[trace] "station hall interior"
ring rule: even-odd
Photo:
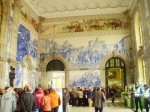
[[[100,86],[106,88],[108,103],[109,101],[109,90],[112,86],[119,92],[116,96],[119,103],[116,107],[119,109],[121,104],[121,98],[122,92],[128,92],[135,83],[138,83],[141,87],[145,84],[150,85],[150,77],[149,73],[150,69],[150,0],[72,0],[0,0],[0,88],[4,88],[8,86],[15,88],[22,88],[27,84],[31,85],[33,89],[38,86],[42,87],[43,90],[52,86],[58,89],[65,88],[65,87],[70,89],[74,87],[87,88],[91,88]],[[110,105],[110,111],[108,104],[106,107],[106,111],[110,112],[111,108],[114,108],[114,105]],[[76,107],[74,107],[72,112],[77,112]],[[122,105],[123,109],[128,109],[127,106]],[[128,112],[131,110],[123,110]]]

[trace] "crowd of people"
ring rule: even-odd
[[[95,92],[96,90],[97,92],[98,87],[94,87],[93,89],[89,88],[83,88],[83,89],[79,87],[74,87],[76,88],[72,88],[72,90],[70,92],[70,99],[69,103],[73,106],[87,106],[92,107],[93,105],[93,100],[94,96],[93,96]],[[104,94],[105,98],[106,96],[106,92],[104,88],[101,88],[101,90]]]
[[[54,88],[52,88],[48,90],[41,90],[43,89],[39,87],[35,88],[35,91],[32,91],[32,88],[28,85],[27,85],[23,88],[25,89],[17,88],[13,89],[12,87],[7,87],[3,90],[4,89],[0,89],[0,112],[58,112],[58,108],[61,102],[60,96],[59,96]]]
[[[34,91],[32,90],[31,86],[27,85],[23,88],[24,89],[18,88],[13,89],[12,87],[7,87],[4,89],[0,89],[0,112],[58,112],[60,104],[62,104],[63,109],[62,107],[63,112],[70,112],[70,105],[75,106],[86,106],[95,107],[95,112],[99,112],[98,111],[102,112],[103,108],[105,104],[106,92],[104,88],[102,88],[96,87],[92,89],[90,88],[85,88],[83,89],[79,87],[75,87],[69,90],[67,88],[63,88],[62,97],[57,93],[55,88],[51,87],[49,89],[43,90],[39,87],[36,87]]]

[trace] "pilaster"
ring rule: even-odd
[[[69,88],[69,70],[65,70],[65,87],[68,88]]]
[[[9,14],[10,14],[9,10],[10,6],[9,8],[9,2],[5,0],[2,0],[2,9],[3,7],[2,12],[2,22],[1,26],[0,41],[0,87],[2,87],[2,89],[5,85],[5,78],[6,70],[7,60],[6,56],[7,50],[7,42],[8,32],[9,18]]]
[[[10,49],[10,60],[16,60],[16,55],[17,47],[17,43],[18,31],[19,21],[20,11],[22,7],[22,6],[19,1],[20,0],[15,0],[14,3],[14,8],[13,19],[12,32],[12,36],[10,42],[11,42]]]

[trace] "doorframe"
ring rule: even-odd
[[[117,69],[122,69],[123,71],[123,76],[124,74],[123,79],[124,79],[123,84],[124,85],[123,88],[125,88],[126,82],[126,66],[123,60],[117,57],[113,57],[108,60],[107,61],[105,64],[105,72],[106,80],[105,78],[106,84],[106,90],[108,94],[107,95],[107,99],[109,96],[109,88],[108,87],[109,83],[108,80],[109,82],[108,77],[108,71],[112,69],[114,70]],[[111,66],[107,67],[106,66],[107,62],[111,60],[112,59],[114,59],[114,67],[109,67]],[[120,61],[120,65],[121,65],[121,60],[123,62],[124,66],[120,66],[117,67],[115,61],[116,63],[116,59],[119,59]]]
[[[126,56],[116,51],[112,51],[112,52],[106,55],[102,60],[100,64],[100,70],[101,76],[100,74],[101,78],[101,86],[105,88],[106,88],[106,70],[105,65],[108,60],[113,57],[117,57],[121,59],[123,60],[121,61],[124,61],[126,68],[125,67],[126,79],[126,84],[130,84],[131,82],[131,71],[130,62]]]
[[[54,56],[49,56],[45,58],[42,64],[41,75],[41,87],[45,89],[48,89],[46,88],[47,86],[46,82],[45,84],[46,80],[45,82],[46,78],[46,67],[49,62],[53,60],[59,60],[64,64],[65,70],[64,68],[65,74],[65,87],[68,88],[69,88],[69,66],[67,60],[63,57],[57,54],[52,55]]]

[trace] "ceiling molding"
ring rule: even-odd
[[[24,0],[34,11],[37,15],[42,17],[49,18],[53,18],[62,17],[67,16],[65,17],[73,16],[77,16],[81,13],[83,16],[85,12],[85,15],[89,14],[90,15],[101,14],[103,11],[103,14],[112,13],[120,13],[124,11],[129,8],[130,2],[132,0],[93,0],[95,1],[88,0],[84,1],[86,0],[62,0],[64,1],[60,0]]]
[[[92,15],[83,16],[69,17],[55,18],[51,18],[45,19],[43,23],[58,22],[62,22],[73,21],[78,20],[93,19],[101,19],[116,18],[126,18],[126,16],[122,13],[116,13],[114,14],[108,14],[94,15],[90,16]]]
[[[51,38],[57,38],[72,37],[77,37],[90,36],[94,36],[109,35],[122,35],[122,34],[126,35],[130,35],[130,30],[112,30],[108,31],[95,31],[89,32],[91,31],[87,32],[81,32],[67,33],[55,34],[51,35],[47,34],[49,35],[42,35],[38,36],[42,39]]]
[[[28,12],[29,15],[33,15],[32,16],[37,22],[39,22],[39,18],[37,14],[35,12],[29,5],[30,4],[27,4],[24,0],[20,0],[20,2],[23,6],[23,9],[27,12]],[[32,1],[33,0],[31,0],[31,1]]]

